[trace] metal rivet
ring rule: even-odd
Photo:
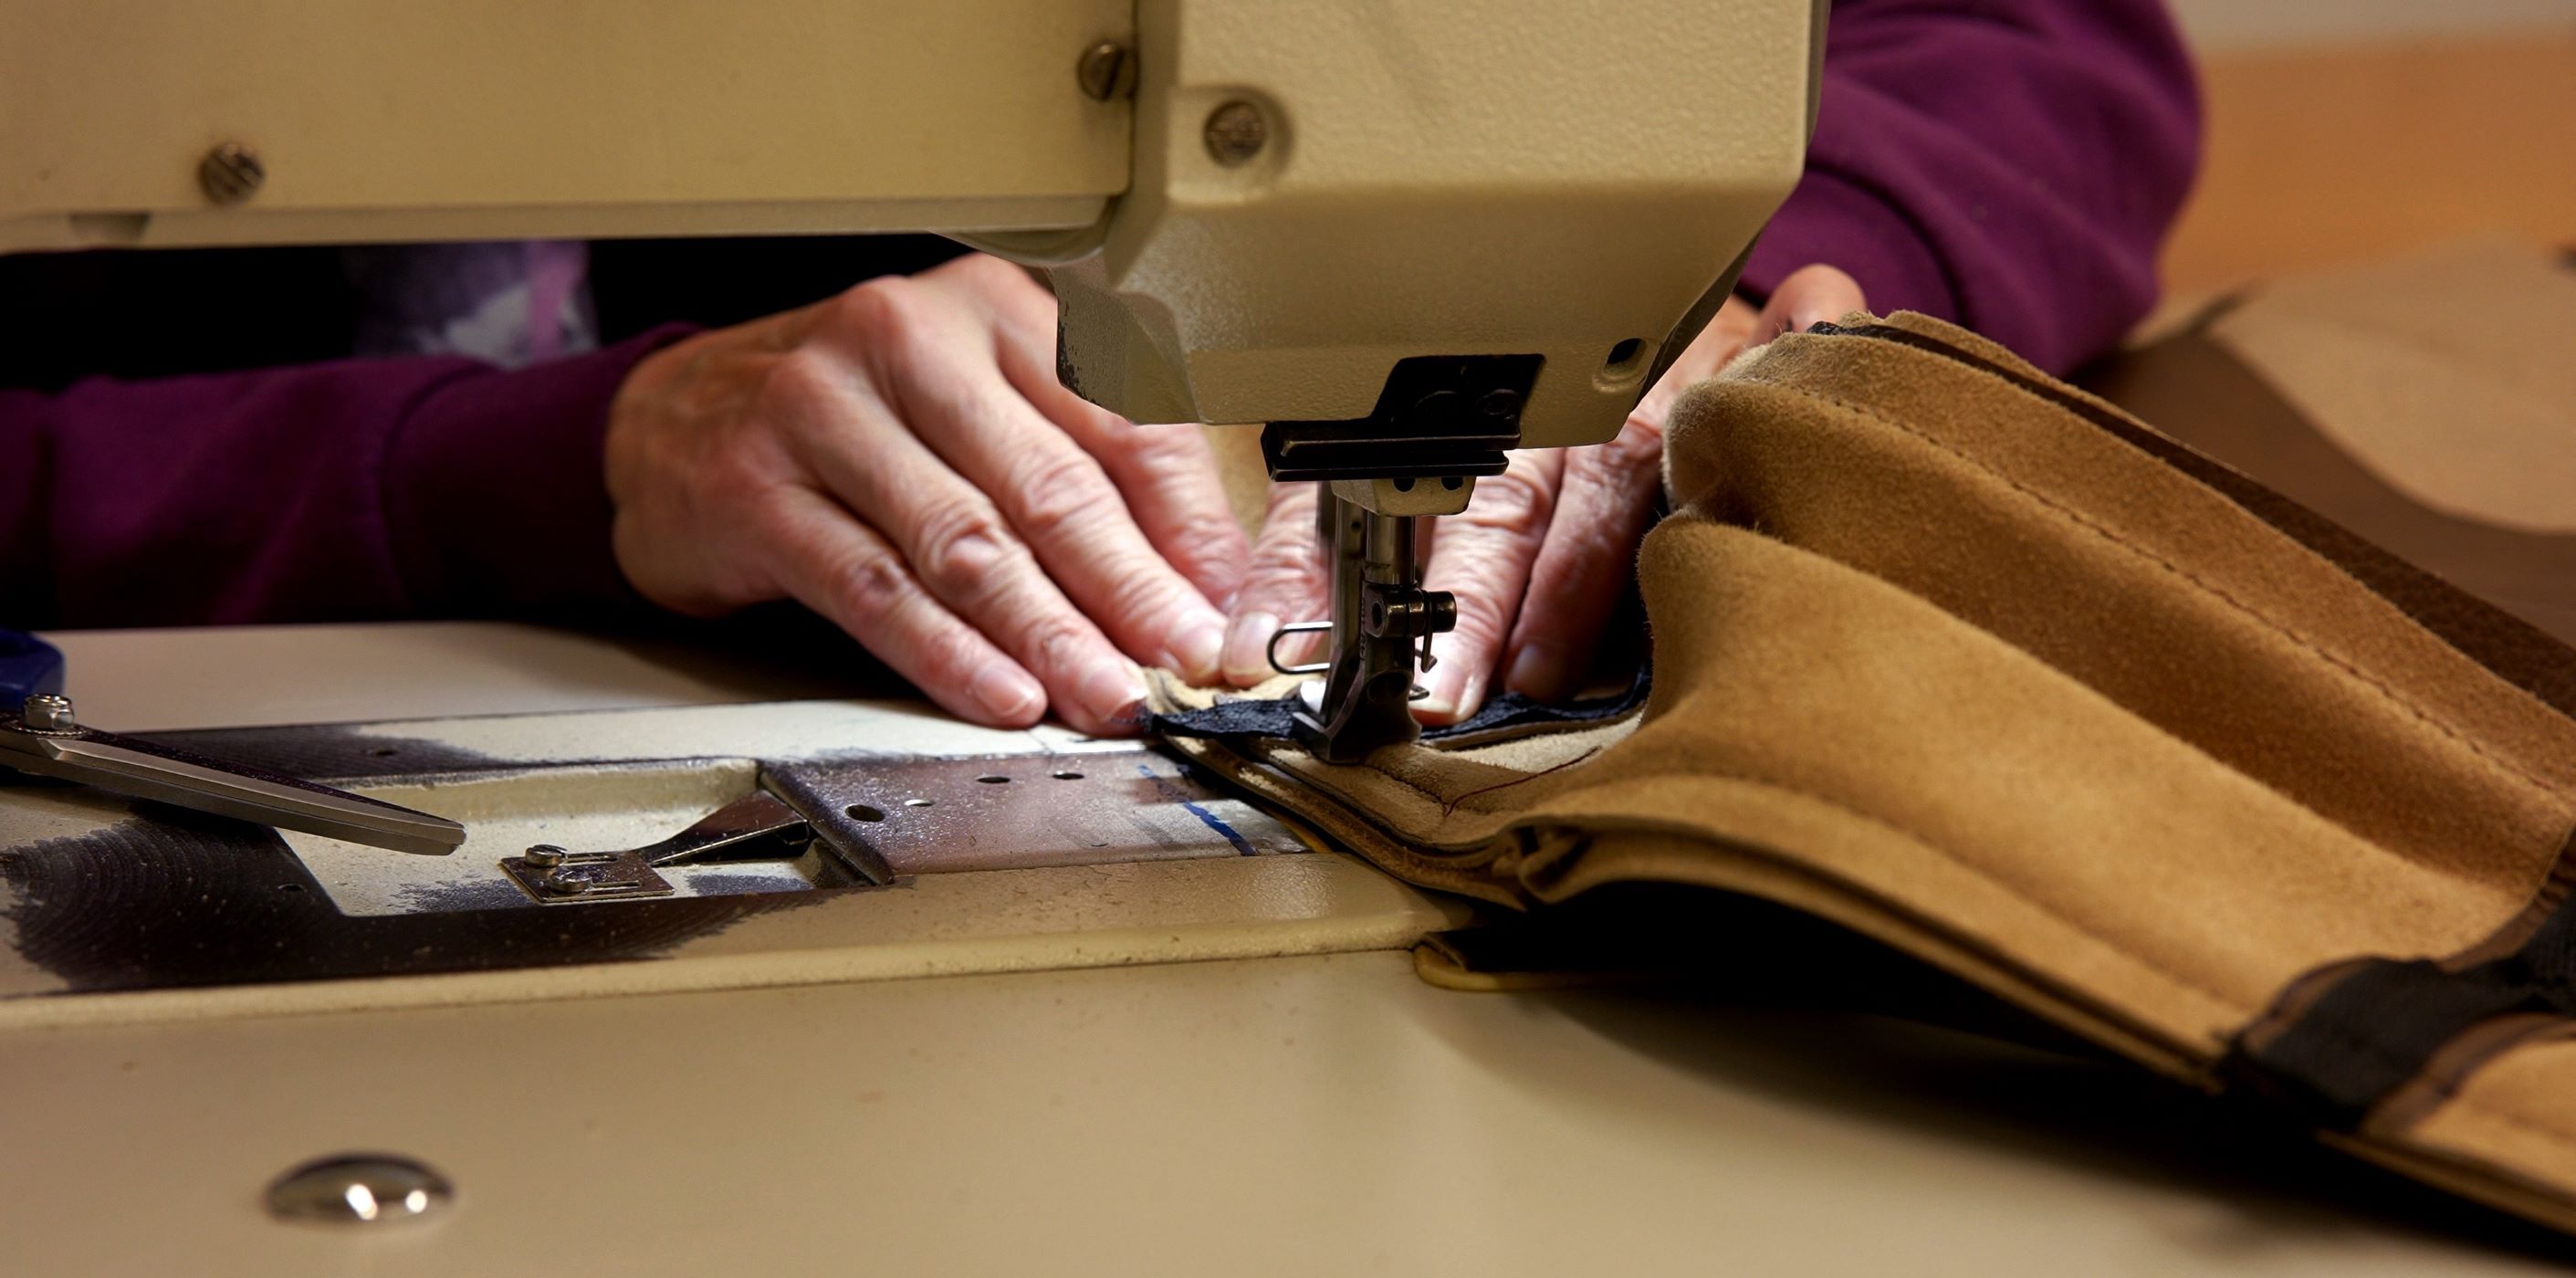
[[[210,149],[199,163],[198,176],[202,190],[209,200],[218,205],[238,204],[250,198],[264,184],[265,174],[264,164],[255,152],[238,142],[224,142]]]
[[[915,797],[904,799],[904,806],[914,808],[925,808],[934,806],[936,801],[932,799]]]
[[[1266,146],[1268,130],[1266,121],[1258,108],[1248,102],[1237,100],[1219,106],[1208,116],[1204,128],[1204,141],[1209,154],[1221,165],[1238,166],[1254,158]]]
[[[547,844],[539,844],[528,847],[523,856],[525,863],[531,866],[541,868],[560,866],[566,855],[566,850],[562,846]]]
[[[391,1154],[349,1154],[313,1161],[290,1170],[271,1183],[266,1194],[267,1209],[276,1218],[348,1225],[369,1225],[419,1219],[445,1208],[453,1199],[454,1189],[447,1179],[418,1161]]]
[[[21,720],[31,729],[38,731],[70,731],[76,727],[72,702],[67,697],[54,694],[37,694],[26,697],[22,705]]]
[[[1083,93],[1092,100],[1104,102],[1132,95],[1136,79],[1135,61],[1126,45],[1105,41],[1086,49],[1077,63],[1077,79]]]

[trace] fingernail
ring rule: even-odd
[[[1174,628],[1168,640],[1165,664],[1195,685],[1207,683],[1218,674],[1227,639],[1227,624],[1224,617],[1210,610],[1200,610],[1186,618]]]
[[[1274,673],[1268,663],[1267,646],[1281,624],[1279,618],[1266,612],[1253,612],[1236,617],[1223,641],[1222,652],[1223,672],[1228,681],[1244,687],[1259,682]]]
[[[1792,315],[1792,331],[1806,333],[1818,324],[1839,321],[1842,313],[1811,305],[1793,309]]]
[[[1469,705],[1479,680],[1460,662],[1442,655],[1444,660],[1420,680],[1428,695],[1413,705],[1416,717],[1428,724],[1443,725],[1455,722],[1473,710]]]
[[[1082,677],[1076,693],[1079,702],[1096,720],[1108,725],[1131,728],[1142,723],[1146,687],[1138,672],[1125,662],[1102,662]]]
[[[1043,706],[1044,690],[1029,676],[1013,667],[1002,665],[989,665],[976,675],[970,686],[970,693],[996,720],[1016,724],[1034,719]]]
[[[1561,685],[1564,680],[1563,661],[1553,648],[1545,644],[1533,642],[1523,646],[1511,662],[1505,681],[1506,688],[1541,701],[1551,701],[1562,695]]]

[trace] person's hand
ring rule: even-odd
[[[1146,689],[1131,658],[1203,681],[1216,677],[1226,619],[1211,602],[1229,599],[1245,571],[1247,544],[1227,505],[1210,450],[1197,426],[1138,426],[1085,402],[1058,382],[1054,301],[1043,286],[999,259],[974,254],[916,276],[879,279],[802,310],[698,336],[646,357],[627,378],[610,411],[604,475],[615,510],[613,545],[622,571],[645,598],[688,615],[712,615],[775,598],[793,598],[825,615],[950,712],[987,725],[1030,726],[1049,709],[1087,733],[1134,730]]]
[[[1505,688],[1547,701],[1571,696],[1588,670],[1590,655],[1628,582],[1659,491],[1665,419],[1680,392],[1717,372],[1746,346],[1866,307],[1853,277],[1831,266],[1813,265],[1788,275],[1762,308],[1733,297],[1643,398],[1613,442],[1580,448],[1515,452],[1504,475],[1480,479],[1464,513],[1431,521],[1424,586],[1457,594],[1457,626],[1433,643],[1438,665],[1421,680],[1430,695],[1415,705],[1417,716],[1436,726],[1474,714],[1499,673]],[[1326,617],[1326,575],[1315,542],[1314,484],[1276,484],[1224,645],[1224,670],[1229,681],[1244,687],[1273,675],[1264,650],[1279,623]],[[1313,646],[1282,642],[1282,657]]]

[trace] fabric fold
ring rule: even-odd
[[[2576,718],[2538,693],[2576,674],[2576,653],[1969,332],[1902,313],[1778,339],[1687,395],[1674,412],[1667,473],[1677,513],[1650,535],[1639,562],[1656,672],[1644,705],[1615,716],[1384,748],[1362,766],[1322,765],[1276,733],[1167,734],[1167,744],[1413,882],[1536,911],[1611,883],[1681,883],[1759,896],[1844,925],[1941,967],[2150,1067],[2208,1088],[2282,1099],[2248,1032],[2277,1032],[2288,993],[2360,964],[2464,972],[2563,877],[2576,818]],[[2576,1228],[2576,1147],[2495,1133],[2575,1126],[2576,1062],[2563,1019],[2504,1033],[2470,1001],[2427,1051],[2394,1031],[2353,1051],[2413,1053],[2400,1075],[2438,1088],[2385,1087],[2348,1112],[2302,1111],[2342,1148],[2563,1228]],[[2534,1016],[2529,999],[2499,1003],[2499,1015]]]

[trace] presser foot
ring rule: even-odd
[[[1421,589],[1415,518],[1371,510],[1327,490],[1319,515],[1320,531],[1334,571],[1333,618],[1327,626],[1307,622],[1282,633],[1329,629],[1336,648],[1328,662],[1279,669],[1293,673],[1323,673],[1300,689],[1301,706],[1292,712],[1292,732],[1299,744],[1328,763],[1357,763],[1382,746],[1414,741],[1421,732],[1410,705],[1425,693],[1414,684],[1414,673],[1432,667],[1431,636],[1455,628],[1457,612],[1453,594]]]

